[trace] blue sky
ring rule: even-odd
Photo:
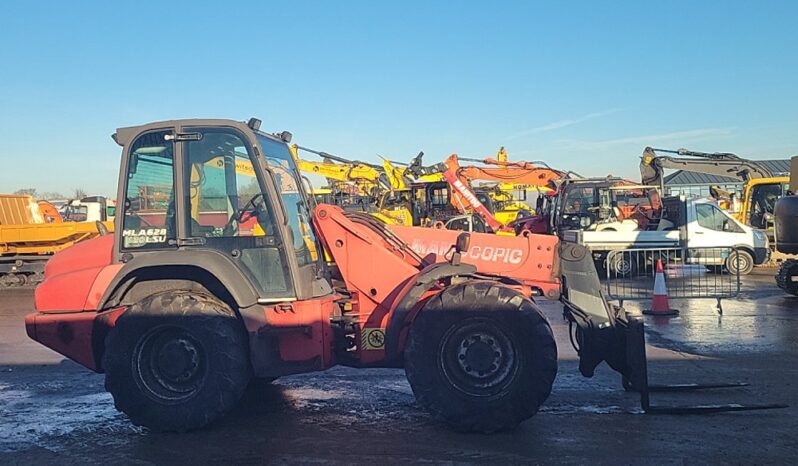
[[[597,176],[611,173],[638,179],[637,160],[645,145],[711,151],[729,151],[753,158],[783,158],[798,153],[798,35],[794,31],[798,2],[669,1],[591,2],[244,2],[6,2],[0,36],[0,193],[27,187],[67,194],[78,186],[94,194],[115,194],[120,150],[108,137],[117,127],[179,117],[262,118],[264,130],[291,130],[297,143],[347,157],[376,161],[378,153],[403,161],[423,149],[429,163],[455,152],[468,157],[491,157],[502,144],[513,159],[544,160],[554,167]]]

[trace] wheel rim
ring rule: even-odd
[[[614,268],[617,275],[624,276],[631,274],[632,266],[631,262],[625,258],[622,257],[615,260]]]
[[[200,390],[203,385],[207,371],[207,361],[203,347],[191,333],[180,327],[167,326],[153,328],[142,337],[134,350],[134,368],[137,382],[147,395],[162,402],[175,403],[191,398]]]
[[[442,338],[439,354],[439,365],[447,381],[458,390],[471,396],[492,396],[503,392],[511,383],[517,370],[518,360],[515,346],[505,331],[489,320],[476,319],[472,321],[452,326]]]
[[[744,254],[735,254],[729,257],[729,263],[726,268],[733,274],[737,274],[743,271],[748,270],[749,266],[749,261],[748,257]]]

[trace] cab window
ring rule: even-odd
[[[272,200],[265,197],[260,180],[253,165],[254,153],[251,146],[239,132],[230,128],[184,128],[197,135],[197,139],[185,143],[184,160],[186,177],[184,193],[188,198],[189,213],[185,217],[188,223],[189,236],[204,239],[201,247],[219,250],[233,259],[255,287],[262,298],[277,299],[287,299],[295,296],[290,270],[287,266],[285,246],[275,219],[275,208]]]
[[[266,207],[256,175],[246,147],[240,137],[234,134],[206,131],[202,140],[189,142],[188,149],[190,168],[190,187],[189,191],[191,208],[190,227],[191,237],[225,237],[274,235],[272,212]]]
[[[437,188],[432,188],[430,191],[430,201],[433,206],[447,206],[449,203],[449,192],[448,187],[439,187]]]
[[[287,217],[292,238],[293,252],[300,267],[314,263],[314,257],[317,241],[310,224],[310,212],[299,186],[299,174],[295,161],[286,144],[258,134],[258,140],[264,152],[264,156],[268,166],[274,175],[277,189],[280,193]]]
[[[702,227],[717,231],[722,231],[736,233],[743,233],[742,229],[717,207],[711,204],[699,204],[695,205],[698,224]]]
[[[750,222],[751,226],[763,229],[767,227],[768,218],[773,214],[776,201],[783,195],[782,191],[783,185],[778,183],[772,184],[763,184],[754,186],[751,193]]]
[[[155,131],[140,136],[133,144],[129,150],[127,174],[127,184],[125,190],[123,227],[122,236],[122,249],[155,249],[175,246],[175,221],[173,143],[165,138],[172,131]]]

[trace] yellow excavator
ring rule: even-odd
[[[326,178],[334,193],[337,192],[366,198],[372,203],[385,191],[391,189],[387,176],[381,167],[363,162],[347,160],[322,151],[318,151],[294,144],[291,146],[299,171],[320,176]],[[300,150],[320,156],[323,160],[318,162],[302,159],[297,155]]]

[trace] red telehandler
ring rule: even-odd
[[[46,266],[44,282],[35,290],[36,313],[25,318],[28,336],[95,371],[105,373],[106,385],[118,408],[136,424],[163,431],[183,431],[201,427],[224,415],[238,402],[251,378],[273,379],[284,375],[324,370],[338,364],[355,367],[403,367],[420,405],[460,430],[490,432],[509,429],[533,415],[548,396],[557,371],[557,350],[550,326],[531,298],[531,283],[485,271],[464,261],[471,236],[461,232],[441,259],[435,252],[422,257],[375,218],[321,203],[312,210],[288,146],[291,136],[287,131],[274,136],[260,131],[260,121],[253,118],[246,123],[228,120],[176,120],[118,129],[113,139],[123,147],[115,231],[56,254]],[[649,403],[642,318],[606,303],[589,253],[582,247],[557,244],[556,238],[542,237],[540,244],[556,246],[532,250],[551,267],[539,267],[563,285],[559,296],[579,350],[581,372],[589,377],[603,360],[623,375],[626,387],[641,392],[644,410],[657,411]],[[327,267],[322,250],[330,254],[335,267]],[[738,404],[714,409],[741,409]],[[254,171],[238,169],[249,164]]]

